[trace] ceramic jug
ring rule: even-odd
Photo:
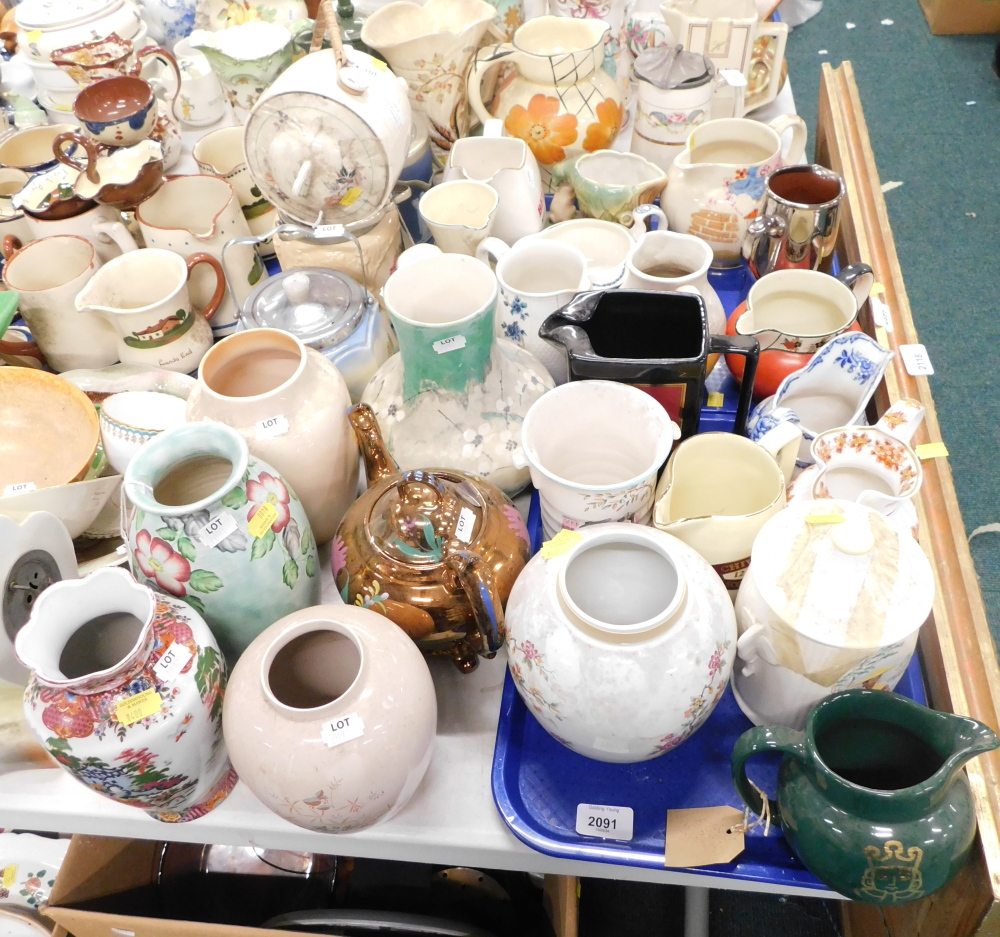
[[[623,153],[610,150],[601,150],[564,161],[551,167],[551,185],[557,189],[566,186],[571,189],[582,214],[589,217],[618,222],[627,226],[632,224],[636,206],[652,203],[659,195],[667,179],[659,167],[633,153]]]
[[[538,331],[542,338],[566,349],[571,380],[603,379],[635,384],[656,399],[681,429],[681,439],[697,433],[710,357],[725,352],[745,356],[748,375],[755,371],[758,348],[756,339],[741,336],[731,337],[710,334],[706,302],[691,285],[665,293],[641,290],[613,290],[581,293],[560,310],[549,316]],[[743,434],[751,401],[752,382],[741,385],[733,432]]]
[[[128,465],[122,489],[129,505],[122,524],[134,576],[182,600],[204,616],[228,662],[235,662],[254,637],[280,617],[316,603],[320,595],[316,546],[305,512],[291,488],[273,468],[251,456],[246,443],[237,431],[219,422],[189,423],[161,433],[143,447]]]
[[[473,57],[497,10],[483,0],[430,0],[422,6],[409,0],[396,0],[373,13],[365,22],[361,35],[363,42],[384,57],[396,75],[405,78],[409,88],[411,107],[427,122],[433,152],[440,163],[444,162],[451,147],[460,138],[468,135],[469,123],[466,80]]]
[[[738,263],[749,220],[759,213],[763,202],[766,179],[781,166],[802,162],[806,141],[806,127],[802,119],[793,114],[774,118],[769,124],[742,118],[726,118],[710,121],[690,131],[685,146],[670,165],[663,201],[671,231],[700,236],[711,245],[718,265],[734,265]],[[782,139],[784,131],[791,131],[787,146]]]
[[[976,833],[975,804],[962,766],[973,757],[1000,747],[1000,740],[992,730],[973,719],[931,710],[894,693],[853,690],[836,694],[813,708],[803,732],[780,727],[757,727],[741,735],[732,756],[733,778],[740,796],[754,813],[762,809],[761,796],[747,778],[746,763],[756,753],[783,753],[776,796],[769,794],[770,815],[800,860],[827,885],[853,900],[889,908],[930,895],[951,880],[968,858]]]
[[[216,420],[239,431],[253,455],[275,467],[296,493],[319,545],[330,540],[356,494],[359,462],[358,448],[346,414],[351,403],[345,382],[338,369],[318,352],[302,344],[296,337],[276,329],[262,328],[237,333],[217,343],[201,362],[197,384],[186,401],[188,421]]]
[[[820,501],[795,501],[765,524],[754,541],[750,567],[742,582],[735,606],[740,634],[733,686],[738,703],[755,725],[779,723],[801,729],[810,708],[827,695],[855,687],[893,689],[909,664],[922,625],[931,611],[935,591],[933,571],[923,551],[908,531],[898,531],[879,512],[849,501],[832,499]]]
[[[136,215],[146,246],[174,251],[184,257],[197,252],[207,253],[221,262],[223,248],[230,239],[250,236],[250,231],[231,185],[223,179],[207,175],[183,175],[169,178],[158,192],[139,206]],[[217,338],[235,331],[238,313],[255,285],[268,276],[263,263],[250,244],[239,244],[226,251],[227,289],[212,322],[213,335]],[[208,270],[198,271],[191,278],[191,297],[196,306],[205,306],[213,294],[215,283]]]
[[[757,534],[766,521],[786,506],[786,485],[791,481],[802,433],[791,423],[780,425],[754,443],[740,436],[727,433],[702,433],[685,440],[673,452],[657,485],[652,523],[659,529],[676,536],[694,549],[710,563],[728,588],[733,599],[750,563],[751,548]]]
[[[605,762],[633,763],[652,759],[679,746],[704,723],[725,691],[733,663],[735,628],[731,602],[719,577],[695,551],[667,533],[635,524],[601,524],[561,535],[570,549],[550,555],[536,553],[518,578],[507,605],[508,669],[523,700],[547,733],[580,755]]]
[[[509,340],[494,336],[498,286],[496,277],[486,264],[462,254],[443,254],[431,245],[418,245],[400,256],[397,269],[383,288],[383,298],[398,338],[400,350],[376,371],[361,398],[375,411],[390,453],[404,470],[436,465],[482,476],[510,496],[527,486],[528,471],[515,465],[514,456],[520,445],[522,420],[530,405],[555,383],[538,359]]]
[[[223,714],[226,737],[235,764],[254,796],[274,813],[295,825],[321,833],[351,833],[394,816],[414,794],[430,762],[438,722],[435,688],[425,661],[405,634],[375,612],[341,604],[309,608],[281,619],[258,637],[233,669]]]
[[[88,788],[120,803],[140,808],[164,822],[190,821],[205,815],[225,799],[238,780],[228,758],[222,732],[222,707],[228,669],[213,635],[198,612],[175,596],[137,584],[125,570],[105,567],[82,579],[54,583],[37,598],[30,620],[18,633],[14,647],[21,662],[33,672],[24,697],[25,717],[33,733],[61,766]]]
[[[104,265],[77,295],[74,301],[79,314],[99,314],[112,324],[118,334],[118,358],[123,362],[188,373],[195,369],[212,342],[210,319],[219,307],[225,291],[225,279],[220,263],[209,254],[197,253],[185,259],[176,253],[155,248],[146,248],[125,253]],[[211,267],[216,277],[214,295],[202,309],[193,307],[189,294],[188,282],[198,263]]]
[[[474,113],[484,122],[493,117],[501,119],[508,134],[526,141],[542,170],[542,183],[549,187],[551,167],[565,159],[612,146],[622,123],[622,94],[614,79],[602,68],[607,24],[597,19],[566,19],[554,16],[538,16],[519,27],[511,44],[505,43],[479,52],[468,78],[469,98]],[[481,86],[492,64],[507,63],[515,67],[515,74],[501,84],[488,111],[483,102]]]
[[[756,440],[780,422],[790,421],[800,426],[803,436],[797,464],[802,469],[812,464],[811,444],[819,434],[833,428],[864,423],[866,408],[894,354],[866,335],[858,332],[848,332],[832,339],[813,355],[806,366],[782,379],[774,395],[760,402],[754,409],[747,424],[747,436]]]
[[[463,673],[476,669],[479,656],[493,658],[504,638],[503,605],[530,552],[526,527],[518,511],[498,489],[476,477],[442,468],[400,472],[385,447],[373,411],[363,403],[351,411],[351,420],[363,451],[369,487],[347,513],[335,539],[332,556],[335,583],[345,602],[383,613],[413,639],[424,654],[448,656]]]
[[[644,222],[637,217],[630,229],[617,223],[588,218],[580,218],[549,225],[533,237],[557,242],[578,249],[587,260],[587,276],[592,288],[604,290],[620,287],[626,275],[626,259],[637,240],[646,233]],[[636,214],[647,208],[655,206],[638,206]]]
[[[503,124],[497,120],[486,121],[482,137],[467,137],[456,141],[449,152],[443,176],[445,182],[457,179],[468,179],[487,183],[497,191],[499,203],[491,231],[492,235],[511,245],[522,237],[536,233],[542,229],[544,213],[544,199],[539,168],[534,156],[524,140],[502,136]]]
[[[445,182],[434,186],[421,197],[418,206],[418,213],[423,227],[428,230],[436,245],[441,251],[474,256],[480,244],[490,235],[499,202],[498,192],[486,183],[462,179]]]

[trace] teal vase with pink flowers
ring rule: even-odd
[[[137,580],[186,602],[204,616],[231,666],[260,631],[288,614],[319,603],[320,595],[316,544],[306,514],[294,491],[270,465],[250,456],[246,442],[237,431],[221,423],[191,423],[160,434],[142,449],[128,467],[123,485],[127,501],[123,534],[127,539],[132,571]]]

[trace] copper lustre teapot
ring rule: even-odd
[[[344,601],[382,613],[409,634],[425,654],[449,655],[462,672],[470,672],[477,666],[477,656],[492,658],[504,641],[503,607],[515,580],[529,557],[529,537],[524,523],[516,508],[499,489],[475,476],[442,467],[400,472],[384,445],[374,412],[367,404],[359,404],[349,414],[365,463],[369,488],[348,510],[333,542],[332,565],[336,583]]]

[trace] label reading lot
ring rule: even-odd
[[[177,677],[192,658],[191,652],[186,645],[173,641],[161,655],[153,668],[155,674],[163,683],[169,683]]]
[[[270,439],[287,434],[289,431],[289,424],[287,418],[282,415],[276,415],[260,421],[255,426],[255,435],[257,439]]]
[[[364,724],[362,718],[356,713],[352,713],[331,721],[323,725],[321,729],[321,738],[328,747],[334,747],[354,739],[364,736]]]
[[[434,342],[432,346],[436,353],[443,354],[453,351],[463,349],[466,345],[466,339],[464,335],[451,336],[452,337]]]
[[[213,518],[197,532],[198,539],[207,547],[213,548],[238,529],[236,523],[231,515],[225,514]]]
[[[3,493],[4,497],[36,490],[36,484],[27,480],[26,482],[16,483],[5,486]]]

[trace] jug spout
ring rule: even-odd
[[[369,487],[398,473],[399,469],[384,443],[375,413],[369,405],[362,403],[351,408],[348,415],[353,428],[363,457],[367,482]]]

